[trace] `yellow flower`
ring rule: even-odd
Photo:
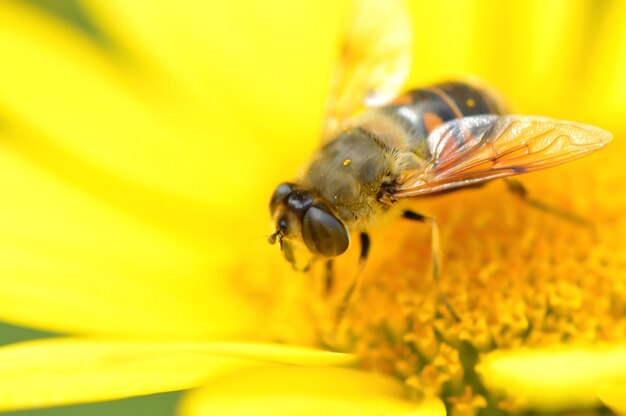
[[[0,319],[76,336],[0,348],[0,410],[102,400],[204,386],[183,398],[182,414],[302,413],[353,414],[443,414],[442,396],[453,414],[471,415],[481,411],[562,410],[600,406],[600,399],[618,411],[624,411],[625,360],[625,188],[622,161],[626,87],[626,4],[616,2],[601,6],[592,1],[502,3],[494,1],[410,3],[416,34],[411,86],[462,74],[476,74],[504,92],[519,113],[532,113],[596,124],[619,133],[610,148],[584,160],[523,178],[532,195],[592,220],[595,233],[529,208],[495,184],[481,190],[416,202],[417,208],[440,218],[445,261],[442,288],[461,319],[457,322],[441,307],[428,280],[428,231],[422,227],[395,223],[374,233],[372,254],[359,296],[350,307],[334,347],[349,355],[267,342],[319,347],[347,280],[342,278],[331,300],[320,296],[318,269],[305,279],[291,271],[267,243],[267,199],[275,184],[290,177],[316,146],[330,72],[335,58],[344,6],[335,2],[162,2],[85,0],[83,6],[100,34],[92,37],[18,2],[0,3],[0,50],[3,61],[0,83],[0,162],[3,201],[0,205]],[[339,276],[348,276],[356,253],[350,253],[338,264]]]

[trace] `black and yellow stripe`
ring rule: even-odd
[[[484,114],[503,114],[503,109],[496,98],[487,91],[467,83],[459,82],[447,82],[427,87],[409,91],[396,98],[392,103],[382,108],[382,112],[391,117],[401,125],[411,139],[411,148],[420,156],[427,159],[429,155],[425,154],[426,150],[424,143],[429,134],[436,128],[447,121],[459,118]]]

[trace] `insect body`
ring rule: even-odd
[[[370,223],[400,199],[431,195],[470,186],[478,186],[487,181],[545,168],[578,158],[601,148],[611,140],[611,134],[593,126],[533,116],[505,115],[503,108],[493,94],[467,83],[449,82],[411,91],[402,95],[396,95],[408,71],[410,51],[410,28],[401,0],[386,2],[356,0],[354,16],[348,25],[345,45],[333,83],[327,113],[323,144],[299,180],[278,185],[271,199],[270,210],[276,227],[269,239],[270,243],[278,242],[286,259],[297,269],[307,269],[315,259],[330,259],[347,251],[352,231],[361,231],[363,258],[369,244],[365,231]],[[425,220],[424,216],[407,211],[405,218]],[[436,222],[432,221],[435,242]]]
[[[384,212],[398,199],[442,192],[482,183],[489,180],[543,168],[578,157],[603,146],[611,138],[608,133],[591,126],[534,117],[504,116],[502,107],[491,94],[465,83],[450,82],[408,92],[389,104],[365,112],[347,123],[346,127],[320,149],[299,182],[280,184],[272,197],[270,209],[276,224],[276,231],[269,239],[279,239],[285,258],[299,269],[306,269],[314,259],[337,257],[348,248],[351,231],[363,231],[374,218]]]
[[[427,139],[432,131],[444,123],[454,119],[482,114],[499,114],[503,111],[497,101],[486,92],[467,84],[450,82],[427,88],[413,90],[401,96],[390,104],[367,112],[353,120],[344,130],[326,144],[316,156],[302,179],[302,184],[330,202],[339,215],[340,219],[350,227],[355,223],[364,226],[379,208],[386,208],[393,199],[393,195],[397,191],[401,174],[412,170],[416,171],[424,168],[433,158]]]
[[[299,183],[284,183],[278,187],[272,198],[271,206],[272,214],[277,224],[277,231],[273,238],[279,238],[285,258],[299,268],[306,268],[314,257],[334,257],[344,252],[348,246],[350,230],[365,228],[375,215],[389,207],[402,172],[423,167],[432,158],[426,140],[430,132],[446,121],[467,115],[480,114],[484,112],[500,112],[496,101],[483,92],[466,84],[448,83],[431,88],[414,90],[398,98],[395,103],[366,112],[341,131],[318,152]]]

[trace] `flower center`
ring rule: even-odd
[[[495,407],[511,410],[505,402],[491,403],[474,369],[483,354],[496,350],[513,349],[525,346],[538,348],[558,344],[583,344],[626,339],[624,313],[626,305],[626,264],[623,247],[614,247],[626,230],[626,221],[596,211],[592,219],[597,227],[593,230],[532,208],[503,191],[501,186],[491,185],[480,192],[446,196],[420,205],[426,213],[434,213],[440,222],[443,272],[439,284],[433,281],[430,270],[430,230],[424,225],[400,220],[372,234],[372,250],[358,295],[352,301],[335,333],[332,348],[359,354],[364,368],[390,374],[403,380],[414,398],[441,396],[456,414],[474,414],[482,409]],[[353,274],[354,256],[341,261],[337,268],[337,292],[341,292]],[[331,298],[320,301],[326,305],[326,315],[319,322],[321,332],[333,330],[333,312],[343,293],[339,293]],[[441,300],[443,293],[457,319]]]

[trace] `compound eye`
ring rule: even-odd
[[[347,230],[342,222],[332,215],[317,207],[313,206],[306,213],[303,219],[302,235],[307,248],[314,254],[326,257],[332,257],[340,255],[347,250],[349,243],[349,235]]]
[[[288,183],[282,183],[277,187],[272,196],[270,202],[270,213],[273,214],[277,207],[284,199],[286,197],[293,192],[293,188],[292,184]]]

